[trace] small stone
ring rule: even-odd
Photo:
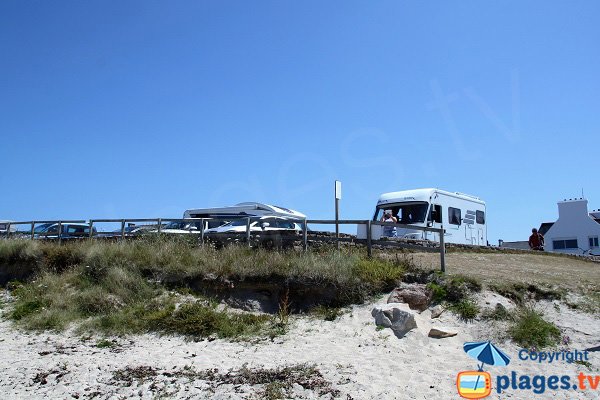
[[[431,319],[434,319],[439,317],[445,310],[442,306],[443,305],[437,305],[431,309]]]
[[[455,336],[459,333],[456,331],[448,328],[442,327],[433,327],[429,332],[428,336],[434,338],[446,338]]]

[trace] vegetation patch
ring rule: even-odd
[[[432,294],[432,301],[435,303],[445,303],[447,308],[456,314],[464,321],[471,321],[476,318],[480,311],[479,307],[473,298],[473,294],[482,290],[482,284],[476,279],[462,275],[445,275],[438,271],[432,271],[425,274],[413,271],[411,278],[418,277],[422,283],[426,283]],[[421,281],[425,277],[425,282]]]
[[[311,310],[311,314],[315,316],[320,319],[327,321],[334,321],[338,318],[342,316],[344,313],[342,309],[338,307],[332,307],[324,305],[320,305]]]
[[[326,380],[316,366],[307,364],[300,364],[269,369],[261,368],[249,368],[245,363],[242,368],[221,373],[216,369],[210,369],[197,371],[193,367],[189,366],[173,371],[161,371],[149,366],[128,367],[113,372],[113,381],[123,386],[131,386],[134,382],[139,385],[149,381],[153,381],[161,379],[184,378],[190,381],[202,380],[208,383],[213,388],[223,385],[233,385],[237,387],[241,385],[255,386],[260,399],[287,399],[293,397],[293,386],[296,384],[307,390],[314,392],[318,396],[329,396],[334,397],[339,396],[339,391],[333,388],[332,384]]]
[[[501,304],[497,303],[494,309],[487,311],[482,314],[482,318],[490,320],[503,321],[510,321],[514,320],[514,314],[509,311]]]
[[[472,321],[476,318],[480,311],[478,304],[473,300],[469,298],[466,298],[454,303],[449,306],[449,309],[460,317],[463,321],[468,322]]]
[[[213,336],[231,338],[259,335],[270,336],[286,332],[289,314],[296,311],[297,294],[285,293],[292,300],[280,305],[278,313],[274,316],[218,311],[215,304],[205,301],[196,301],[190,290],[192,281],[197,286],[219,284],[227,290],[238,282],[277,282],[289,288],[331,288],[321,304],[336,307],[361,302],[371,296],[393,289],[409,267],[405,261],[372,259],[357,251],[319,250],[315,252],[273,251],[232,246],[217,250],[209,246],[201,247],[188,237],[151,235],[140,240],[119,242],[81,241],[63,244],[33,241],[1,241],[0,246],[0,274],[7,263],[27,264],[33,272],[22,284],[8,285],[15,300],[5,315],[26,329],[61,331],[74,322],[82,332],[98,331],[108,334],[142,333],[151,331],[167,334],[180,334],[194,338]],[[337,310],[323,314],[324,319],[336,319]],[[310,307],[319,306],[318,300]]]
[[[514,322],[509,331],[511,338],[518,344],[526,348],[542,348],[558,344],[561,338],[561,333],[558,327],[552,323],[544,320],[542,314],[532,308],[524,307],[517,312]]]
[[[490,290],[497,292],[499,294],[512,300],[516,303],[521,305],[530,300],[559,300],[563,299],[565,294],[564,291],[558,290],[551,288],[546,288],[532,284],[513,283],[511,284],[493,284],[489,286]]]

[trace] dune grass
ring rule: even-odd
[[[193,295],[187,283],[204,279],[255,280],[285,282],[302,282],[309,285],[334,285],[343,297],[342,302],[357,301],[391,288],[400,280],[406,268],[403,264],[368,258],[357,252],[348,251],[296,252],[292,251],[278,252],[234,246],[217,250],[210,247],[200,247],[188,237],[155,236],[136,241],[112,242],[81,241],[62,245],[32,241],[0,241],[0,272],[14,271],[15,264],[30,271],[23,283],[13,282],[8,286],[15,300],[7,316],[25,329],[61,331],[75,323],[79,330],[118,334],[149,332],[180,334],[191,337],[213,336],[227,338],[274,334],[284,332],[281,315],[275,317],[245,313],[230,313],[218,310],[216,302]],[[290,310],[280,310],[280,314],[285,315]]]
[[[561,337],[561,333],[558,327],[552,323],[544,320],[542,314],[531,307],[521,307],[514,317],[514,321],[509,331],[511,338],[518,344],[526,348],[542,348],[555,345],[559,343]]]

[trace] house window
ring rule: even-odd
[[[485,224],[485,213],[482,211],[476,211],[476,220],[477,224],[481,224],[481,225]]]
[[[589,237],[589,247],[592,248],[597,248],[599,247],[599,243],[598,236],[594,236],[596,237]]]
[[[556,250],[561,250],[578,249],[578,243],[577,239],[566,239],[564,240],[554,240],[553,243],[553,249]]]
[[[449,223],[455,225],[460,225],[461,223],[461,210],[456,208],[450,207],[448,209]]]

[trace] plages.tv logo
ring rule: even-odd
[[[477,370],[459,372],[457,376],[456,383],[458,393],[461,397],[469,399],[479,399],[484,398],[490,395],[492,390],[492,382],[491,375],[483,370],[484,364],[499,366],[505,366],[509,364],[510,358],[503,352],[489,341],[484,342],[468,342],[464,344],[463,349],[470,356],[481,362]]]

